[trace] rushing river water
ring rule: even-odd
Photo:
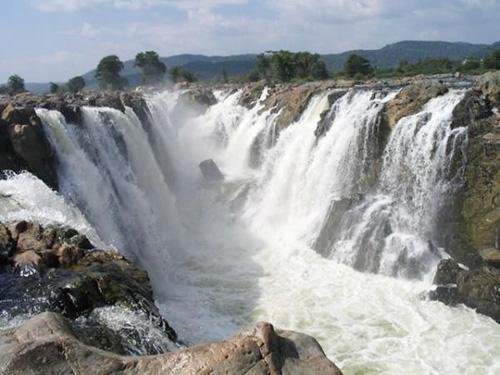
[[[268,320],[277,326],[303,331],[317,337],[328,355],[346,374],[365,373],[423,374],[496,373],[500,372],[500,329],[497,323],[465,307],[452,308],[426,299],[435,266],[444,255],[437,216],[459,182],[461,153],[467,139],[467,128],[449,129],[452,110],[465,93],[458,89],[428,102],[420,113],[402,118],[384,141],[378,115],[384,103],[397,93],[357,89],[347,92],[330,107],[327,91],[316,95],[297,121],[278,133],[275,111],[266,110],[260,101],[251,109],[237,105],[241,92],[217,93],[218,103],[200,115],[179,104],[180,92],[164,92],[147,98],[152,117],[147,127],[128,109],[125,114],[111,109],[83,108],[83,124],[67,124],[58,112],[38,110],[58,158],[61,198],[32,176],[24,174],[0,182],[0,192],[12,202],[1,206],[0,218],[29,218],[47,222],[64,222],[88,234],[96,243],[113,245],[144,266],[151,275],[157,301],[163,313],[185,342],[196,343],[227,337],[241,327],[259,320]],[[202,180],[197,164],[208,158],[214,159],[226,177],[221,186],[208,186]],[[328,123],[326,134],[316,137],[315,130],[325,110]]]

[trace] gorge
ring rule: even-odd
[[[160,348],[132,348],[120,354],[158,354],[221,340],[258,321],[268,321],[277,326],[300,331],[317,338],[325,353],[344,373],[494,373],[500,370],[500,303],[498,173],[500,78],[496,72],[468,81],[417,78],[410,82],[379,82],[367,85],[333,81],[267,86],[263,83],[210,87],[188,86],[151,92],[115,93],[65,97],[21,95],[1,104],[0,168],[8,171],[0,182],[0,223],[23,222],[73,227],[99,249],[115,248],[129,261],[148,272],[156,306],[139,307],[176,330]],[[128,317],[127,309],[96,306],[93,318],[111,330]],[[22,329],[27,320],[51,307],[0,316],[1,329]],[[204,178],[198,164],[211,158],[223,174],[222,180]],[[306,338],[293,339],[305,343],[318,368],[336,370]],[[280,343],[279,361],[264,365],[286,372],[290,356]],[[161,333],[137,341],[159,342]],[[311,360],[300,349],[294,359]],[[296,337],[277,329],[276,337]],[[61,322],[59,330],[74,340]],[[256,329],[269,332],[268,325]],[[300,367],[288,367],[292,374]],[[49,319],[44,314],[33,319]]]

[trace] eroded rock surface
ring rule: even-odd
[[[97,307],[110,306],[117,306],[144,313],[153,324],[163,330],[170,339],[176,340],[176,333],[161,316],[155,304],[147,273],[132,264],[115,251],[107,251],[95,249],[88,239],[71,228],[55,226],[44,227],[39,224],[21,221],[12,223],[0,223],[0,310],[11,316],[38,313],[44,311],[56,311],[71,319],[87,314]]]
[[[340,370],[327,359],[318,343],[311,337],[295,332],[275,330],[269,323],[259,323],[254,328],[239,334],[227,341],[197,346],[172,353],[154,356],[136,357],[121,356],[83,344],[66,319],[59,314],[51,313],[43,313],[33,318],[18,328],[0,334],[0,372],[4,374],[18,374],[22,373],[41,374],[55,373],[62,374],[86,374],[90,373],[109,374],[115,373],[134,374],[159,373],[184,374],[341,374]]]
[[[405,87],[397,94],[395,98],[386,103],[383,112],[383,119],[387,126],[392,129],[401,118],[419,112],[428,101],[438,96],[443,95],[448,91],[447,86],[433,80],[425,80],[425,81],[413,83]]]

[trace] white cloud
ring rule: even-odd
[[[239,4],[245,3],[248,0],[160,0],[31,0],[31,4],[37,9],[44,12],[75,12],[86,8],[91,9],[107,6],[113,7],[117,9],[127,9],[131,10],[148,9],[159,6],[172,6],[178,9],[183,10],[210,9],[220,5]]]
[[[81,28],[80,31],[80,35],[84,37],[91,38],[93,38],[100,34],[100,30],[92,25],[88,23],[84,23]]]

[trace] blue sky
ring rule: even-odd
[[[358,48],[379,48],[386,44],[402,40],[443,40],[490,43],[500,39],[500,0],[197,0],[4,0],[1,5],[0,32],[3,37],[0,58],[0,82],[5,81],[10,74],[17,73],[30,82],[63,81],[75,75],[84,73],[96,66],[100,58],[109,54],[116,54],[123,60],[133,58],[138,51],[153,49],[163,56],[181,53],[232,54],[263,51],[273,49],[307,50],[320,53],[337,52]]]

